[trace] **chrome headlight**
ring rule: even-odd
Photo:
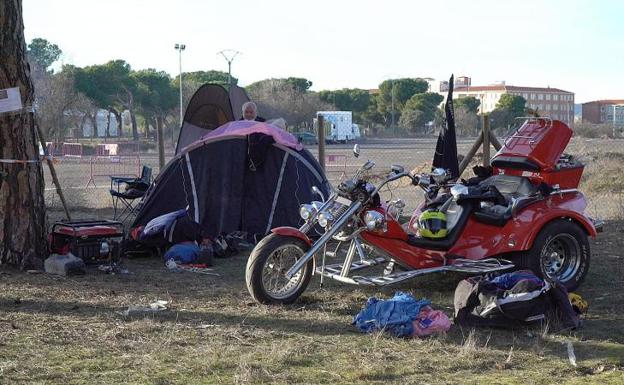
[[[325,228],[326,227],[334,220],[333,216],[328,212],[321,212],[318,217],[318,223],[320,226]]]
[[[376,211],[367,211],[364,217],[364,221],[368,230],[370,231],[379,230],[383,229],[386,221],[384,215]]]
[[[299,213],[301,218],[306,221],[313,217],[317,210],[316,209],[313,205],[309,204],[302,204],[299,209]]]

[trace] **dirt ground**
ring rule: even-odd
[[[228,259],[218,259],[213,271],[219,276],[166,271],[161,261],[147,258],[126,260],[130,274],[108,275],[91,267],[86,275],[66,278],[42,274],[32,275],[5,267],[0,267],[0,384],[94,384],[333,383],[497,383],[526,384],[581,383],[624,384],[624,305],[623,222],[608,222],[603,233],[592,243],[592,262],[589,275],[579,292],[591,305],[580,330],[557,333],[552,326],[511,330],[452,328],[448,333],[424,339],[401,340],[381,334],[361,335],[350,323],[369,296],[390,297],[395,290],[407,290],[416,297],[432,299],[434,307],[452,316],[452,298],[455,285],[462,276],[454,274],[427,276],[398,287],[376,290],[329,282],[321,289],[316,277],[298,302],[289,306],[261,306],[252,302],[244,283],[245,252]],[[166,310],[157,313],[126,316],[120,313],[132,305],[148,305],[158,300],[168,301]],[[571,342],[575,353],[577,366],[570,365],[566,342]]]
[[[124,261],[130,274],[109,275],[91,267],[86,275],[66,278],[42,274],[33,275],[0,265],[0,384],[117,384],[311,383],[552,384],[624,384],[624,181],[621,170],[624,147],[609,140],[573,140],[569,152],[582,154],[588,161],[581,187],[589,199],[588,212],[608,220],[604,232],[592,241],[592,260],[588,277],[578,292],[591,303],[581,330],[558,332],[555,325],[511,330],[451,328],[448,333],[423,339],[398,339],[381,334],[361,335],[350,323],[370,296],[391,297],[395,290],[409,291],[417,298],[430,298],[434,307],[452,316],[454,287],[463,276],[455,274],[433,275],[383,290],[355,287],[327,281],[322,289],[316,276],[300,300],[291,306],[259,306],[252,301],[243,282],[247,254],[217,260],[212,275],[168,272],[158,259],[133,259]],[[74,218],[112,218],[107,177],[97,177],[97,188],[84,188],[90,171],[87,165],[75,164],[59,165],[59,173]],[[387,148],[363,145],[363,157],[376,159],[380,168],[396,162],[412,166],[416,154],[410,145],[395,146],[389,153]],[[167,301],[167,310],[152,314],[122,315],[132,305],[148,305],[158,300]],[[59,200],[51,189],[45,192],[50,223],[63,217]],[[394,193],[409,202],[421,196],[399,186]],[[576,367],[569,362],[568,342],[576,355]],[[350,149],[335,147],[331,153],[348,156]],[[423,147],[418,153],[432,150]],[[144,158],[151,165],[153,158]]]

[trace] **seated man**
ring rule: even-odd
[[[263,122],[267,121],[264,118],[257,116],[257,107],[255,103],[253,102],[249,101],[245,103],[244,103],[242,107],[243,118],[240,120],[254,121]]]

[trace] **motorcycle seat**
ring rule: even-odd
[[[493,186],[507,199],[508,203],[512,203],[511,201],[516,198],[530,196],[534,194],[538,191],[538,187],[531,183],[528,178],[522,176],[502,175],[495,175],[487,178],[479,183],[479,186],[486,187]]]
[[[476,220],[483,223],[499,227],[503,227],[511,218],[515,217],[520,210],[544,198],[539,194],[534,194],[530,196],[525,196],[518,198],[512,198],[510,203],[506,206],[500,205],[495,205],[483,207],[475,211],[474,214]]]

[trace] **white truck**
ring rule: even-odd
[[[352,123],[352,111],[318,111],[314,124],[315,129],[318,129],[318,116],[322,115],[324,119],[324,124],[326,141],[331,142],[347,142],[359,138],[360,134],[359,125]]]

